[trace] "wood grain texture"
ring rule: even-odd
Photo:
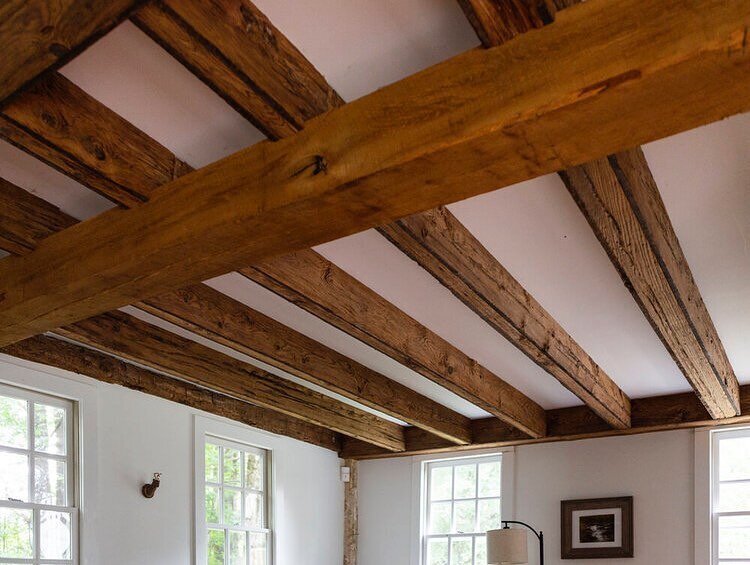
[[[340,97],[315,68],[251,1],[245,0],[160,0],[150,3],[134,15],[133,20],[139,27],[161,45],[271,139],[285,137],[301,129],[307,120],[343,103]]]
[[[740,413],[738,382],[693,277],[641,149],[633,149],[568,170],[561,174],[568,189],[610,257],[615,267],[652,326],[713,418],[733,417]]]
[[[501,419],[516,426],[533,437],[544,435],[543,408],[374,292],[350,275],[312,250],[305,250],[270,260],[240,271],[244,275],[320,318]]]
[[[33,250],[39,241],[76,223],[75,219],[63,213],[55,206],[0,178],[0,249],[16,255],[23,255]]]
[[[55,330],[56,334],[212,390],[346,434],[394,451],[404,450],[403,430],[401,426],[282,378],[278,377],[249,364],[120,312],[112,312]]]
[[[158,374],[90,349],[47,336],[36,336],[0,350],[4,354],[83,375],[106,383],[118,385],[240,422],[249,426],[309,443],[335,451],[340,450],[340,439],[335,432],[274,411],[247,403],[173,378]]]
[[[407,217],[379,228],[380,233],[430,273],[468,307],[531,359],[554,377],[613,427],[626,429],[630,424],[630,402],[627,396],[562,327],[523,287],[475,237],[445,207]]]
[[[3,56],[0,60],[0,104],[43,73],[60,67],[129,16],[131,12],[141,4],[141,0],[6,0],[0,4],[0,42],[3,46]]]
[[[540,28],[552,21],[555,13],[554,4],[545,0],[457,0],[482,43],[486,47],[501,45],[519,35],[534,29]]]
[[[357,560],[359,529],[358,514],[358,462],[353,459],[344,459],[344,466],[349,468],[350,472],[349,482],[344,484],[344,550],[343,565],[356,565]]]
[[[582,406],[550,410],[546,413],[548,434],[545,438],[535,439],[519,436],[518,432],[494,418],[485,418],[471,421],[475,438],[474,443],[468,447],[452,445],[434,436],[430,437],[421,430],[410,427],[405,429],[406,449],[397,456],[431,453],[445,453],[462,452],[473,449],[493,448],[516,445],[522,445],[646,433],[678,429],[688,429],[722,425],[745,424],[750,422],[750,385],[740,386],[741,415],[721,420],[713,419],[694,393],[684,393],[632,400],[632,427],[627,429],[613,429],[587,407]],[[370,459],[394,456],[393,454],[356,440],[345,439],[340,456],[358,459]]]
[[[146,201],[155,189],[192,170],[188,165],[178,159],[167,149],[93,98],[60,74],[49,73],[0,110],[0,136],[9,142],[116,203],[126,207],[132,207]]]
[[[301,132],[275,142],[263,142],[159,188],[149,202],[129,211],[113,210],[52,236],[31,254],[0,261],[0,344],[5,344],[285,253],[303,249],[424,210],[578,164],[750,109],[750,52],[743,47],[750,20],[750,4],[717,0],[622,0],[616,3],[592,0],[559,13],[555,23],[492,49],[467,52],[309,121]],[[546,64],[529,67],[528,62],[543,60]]]
[[[467,444],[471,442],[469,419],[404,386],[362,365],[255,310],[205,285],[196,285],[137,304],[139,308],[188,330],[358,402],[429,431],[454,443]]]

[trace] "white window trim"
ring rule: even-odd
[[[270,434],[196,414],[194,420],[194,506],[195,512],[193,534],[193,557],[195,565],[204,565],[207,560],[207,546],[204,541],[205,519],[205,446],[207,437],[225,441],[247,450],[258,449],[266,451],[268,456],[266,468],[267,476],[267,501],[270,556],[270,565],[274,563],[277,552],[274,522],[276,498],[274,494],[274,486],[276,482],[273,449],[269,444]]]
[[[513,447],[497,449],[486,449],[455,453],[412,456],[412,479],[411,524],[410,565],[421,565],[423,547],[422,536],[425,526],[426,515],[424,502],[426,493],[425,468],[428,463],[448,460],[469,459],[490,455],[501,455],[501,517],[505,520],[513,520],[515,515],[514,493],[515,487],[514,478],[515,460]]]
[[[77,462],[74,480],[78,515],[77,528],[73,533],[77,542],[76,556],[78,565],[96,565],[103,561],[97,553],[97,463],[96,459],[97,439],[97,397],[96,382],[66,371],[0,354],[0,384],[5,384],[41,394],[60,398],[76,403],[76,413],[74,417],[74,446],[77,450]]]

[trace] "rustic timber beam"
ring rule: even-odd
[[[637,148],[566,170],[561,175],[570,192],[646,317],[712,417],[729,418],[740,414],[739,384],[693,277],[642,151]]]
[[[148,203],[129,210],[112,210],[49,238],[31,254],[0,261],[0,344],[6,344],[263,260],[335,239],[415,213],[595,159],[633,145],[683,131],[750,109],[750,52],[744,48],[745,29],[750,25],[750,3],[715,0],[592,0],[561,12],[555,23],[490,50],[472,50],[309,121],[303,131],[275,142],[263,142],[159,188]],[[528,61],[545,61],[529,72]]]
[[[632,426],[628,429],[613,429],[586,406],[547,410],[548,437],[536,439],[521,436],[518,431],[493,418],[483,418],[472,422],[475,441],[471,446],[456,446],[429,435],[416,428],[405,428],[406,450],[396,455],[403,456],[430,453],[444,453],[500,447],[638,434],[680,429],[689,429],[712,426],[750,423],[750,385],[742,385],[740,389],[741,414],[737,416],[721,420],[713,419],[697,397],[691,392],[632,400]],[[390,457],[395,455],[359,441],[345,439],[341,457],[363,459]]]
[[[206,388],[260,406],[369,442],[392,451],[404,450],[404,440],[401,426],[287,380],[271,374],[254,366],[120,312],[112,312],[55,330],[56,334]]]
[[[189,289],[163,296],[139,306],[155,315],[256,358],[411,424],[422,427],[459,444],[470,443],[468,419],[307,337],[204,285],[195,285]],[[51,74],[6,108],[4,115],[13,122],[12,132],[27,132],[24,136],[12,136],[15,144],[104,194],[121,206],[130,207],[147,200],[154,188],[191,169],[165,148],[92,98],[59,74]],[[24,241],[23,249],[7,249],[16,254],[30,251],[45,237],[57,231],[57,225],[72,226],[76,221],[47,203],[20,189],[6,190],[0,184],[0,202],[5,201],[7,206],[0,215],[0,244],[6,234]],[[36,225],[39,237],[24,231]],[[201,302],[186,298],[199,296]],[[92,156],[91,147],[99,157]]]
[[[559,173],[649,321],[713,417],[729,417],[738,414],[738,383],[719,338],[693,279],[648,166],[640,147]],[[541,0],[458,0],[486,48],[499,45],[513,36],[544,25],[552,20]],[[393,225],[409,224],[404,229],[435,255],[431,239],[448,246],[462,234],[447,235],[435,229],[428,216],[421,221],[406,219]],[[445,270],[440,271],[427,253],[428,269],[436,276],[441,273],[453,291],[477,312],[482,315],[481,300],[470,289],[468,297]],[[579,0],[556,0],[550,11],[577,4]],[[437,252],[438,257],[456,271],[450,255]],[[395,227],[393,239],[410,240]],[[595,411],[607,419],[595,406],[579,395]],[[473,288],[488,288],[480,284]],[[472,272],[458,269],[462,274]]]
[[[155,373],[96,351],[55,338],[44,336],[37,336],[1,349],[0,353],[87,376],[106,383],[118,385],[240,422],[253,427],[336,451],[340,450],[340,439],[335,432],[274,411],[237,400],[174,378]]]
[[[60,0],[53,2],[46,0],[7,0],[0,4],[0,43],[3,47],[3,56],[0,60],[0,104],[43,73],[58,68],[70,60],[129,16],[143,1],[139,0]]]

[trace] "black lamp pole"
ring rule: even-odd
[[[515,524],[523,526],[530,530],[535,534],[539,541],[540,553],[540,565],[544,565],[544,539],[542,531],[536,531],[533,527],[526,523],[518,521],[507,520],[503,520],[502,523],[504,529],[509,529],[509,524]]]

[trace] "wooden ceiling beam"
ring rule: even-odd
[[[0,60],[0,104],[45,72],[58,68],[70,60],[129,16],[131,12],[142,4],[143,0],[60,0],[53,2],[46,0],[5,0],[0,6],[0,43],[3,47],[3,56]]]
[[[340,449],[341,439],[335,432],[263,407],[256,406],[171,377],[155,373],[94,350],[51,337],[37,336],[1,349],[0,353],[83,375],[107,383],[121,386],[181,404],[276,434],[282,435],[335,451]]]
[[[518,431],[493,418],[485,418],[471,421],[475,440],[470,446],[456,446],[429,435],[416,428],[405,428],[406,450],[395,455],[356,440],[345,439],[340,457],[359,459],[371,459],[396,456],[405,456],[432,453],[450,453],[470,450],[596,438],[638,434],[681,429],[691,429],[710,426],[750,423],[750,385],[740,386],[741,415],[722,420],[713,419],[697,397],[691,392],[632,400],[632,426],[628,429],[614,429],[587,407],[581,406],[550,410],[546,412],[548,436],[536,439],[521,436]]]
[[[598,158],[636,144],[670,135],[750,109],[750,52],[743,48],[746,27],[750,24],[750,4],[707,0],[622,0],[615,3],[592,0],[560,13],[555,23],[496,48],[468,52],[391,85],[306,123],[304,131],[276,142],[263,142],[159,188],[149,202],[131,210],[112,210],[51,237],[32,253],[0,261],[0,345],[9,343],[272,257],[319,244],[424,210]],[[527,61],[542,61],[531,73]]]
[[[645,315],[712,416],[721,419],[737,415],[739,409],[738,382],[694,280],[641,149],[637,148],[559,173]],[[486,48],[497,46],[516,35],[550,23],[555,10],[578,4],[579,0],[515,0],[509,2],[494,0],[458,0]],[[430,239],[446,246],[464,235],[435,230],[428,216],[419,220],[407,219],[396,223],[391,238],[409,243],[409,234],[447,265],[442,269],[424,252],[420,256],[430,264],[426,268],[447,281],[454,293],[467,303],[477,304],[477,293],[463,289],[445,269],[457,270],[449,255],[436,253]],[[607,421],[607,416],[579,394],[583,401]],[[512,294],[513,279],[503,290]],[[492,280],[506,280],[500,272]],[[502,332],[503,319],[494,324]],[[473,288],[486,289],[487,285],[475,284]],[[484,317],[479,299],[477,312]],[[582,356],[584,372],[589,365]],[[469,268],[457,272],[472,274]],[[485,272],[480,268],[479,277]]]
[[[740,415],[739,384],[685,258],[644,155],[639,147],[566,170],[561,175],[570,192],[646,317],[712,417],[726,418]]]
[[[61,336],[220,393],[301,419],[307,422],[358,438],[391,451],[404,450],[403,428],[399,425],[272,374],[203,345],[152,325],[121,312],[112,312],[57,329],[54,333]]]

